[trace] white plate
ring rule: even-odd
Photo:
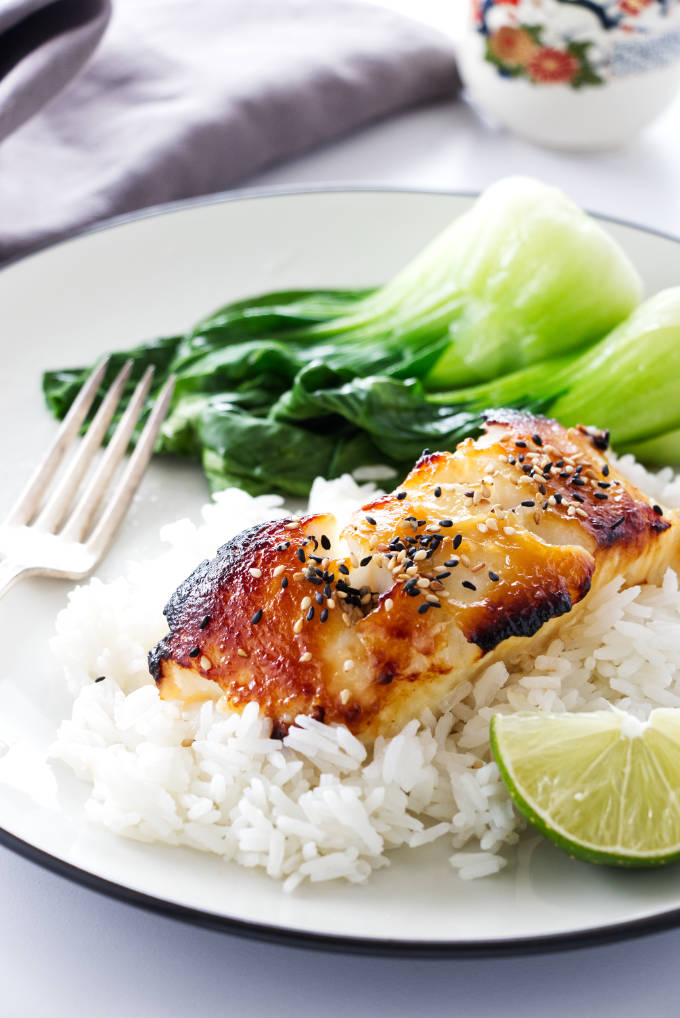
[[[0,273],[3,367],[0,424],[4,438],[0,518],[55,428],[40,400],[40,371],[45,368],[90,362],[104,351],[182,329],[227,300],[271,289],[323,286],[365,286],[385,280],[472,200],[464,195],[355,190],[239,196],[170,208],[112,225],[24,259]],[[528,835],[506,869],[494,877],[474,882],[461,882],[447,864],[444,844],[392,854],[390,867],[375,873],[362,887],[339,884],[305,886],[289,897],[268,877],[190,850],[137,844],[88,825],[83,815],[84,786],[62,772],[54,796],[36,774],[24,791],[0,783],[0,838],[13,849],[96,889],[145,906],[240,934],[326,948],[416,955],[487,953],[573,946],[680,924],[680,868],[641,872],[616,871],[571,861],[543,839]],[[34,579],[15,587],[1,603],[0,740],[24,739],[41,753],[70,707],[47,646],[56,613],[64,603],[68,584]],[[112,550],[97,573],[107,579],[119,573],[127,559],[157,553],[159,523],[195,513],[207,496],[199,468],[181,462],[155,461]],[[606,221],[603,226],[623,245],[643,275],[649,292],[680,282],[680,242],[621,223]]]

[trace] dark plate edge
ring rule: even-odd
[[[610,944],[629,939],[661,933],[680,926],[680,908],[639,919],[566,933],[503,940],[467,941],[417,941],[346,937],[306,932],[244,921],[196,909],[152,896],[98,876],[50,854],[19,838],[0,826],[0,844],[24,858],[57,875],[117,901],[192,925],[253,940],[268,942],[283,946],[354,955],[431,959],[472,959],[544,954]],[[477,197],[478,190],[440,189],[364,184],[316,186],[245,188],[214,193],[156,205],[115,216],[83,228],[66,238],[41,244],[2,264],[1,271],[52,248],[56,248],[89,235],[116,228],[140,220],[197,207],[237,201],[309,194],[348,193],[376,193],[438,195],[444,197]],[[626,227],[680,244],[680,237],[621,218],[585,210],[596,219]]]

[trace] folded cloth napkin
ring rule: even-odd
[[[18,127],[55,94],[78,72],[97,45],[110,17],[110,0],[0,0],[0,140]]]
[[[451,40],[426,26],[357,0],[116,0],[109,29],[88,66],[49,104],[0,145],[0,261],[10,259],[106,217],[150,205],[227,188],[257,170],[403,108],[453,95],[459,86]]]

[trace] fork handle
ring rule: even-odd
[[[0,597],[2,597],[23,575],[27,575],[31,570],[26,566],[12,562],[8,560],[0,561]]]

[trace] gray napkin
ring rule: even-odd
[[[110,17],[110,0],[0,0],[0,140],[13,131],[62,88],[80,69],[97,45]]]
[[[400,109],[455,94],[458,84],[452,42],[436,31],[385,10],[349,0],[115,0],[113,18],[97,53],[86,67],[54,100],[0,146],[0,260],[11,258],[103,218],[153,204],[228,188],[251,173]]]

